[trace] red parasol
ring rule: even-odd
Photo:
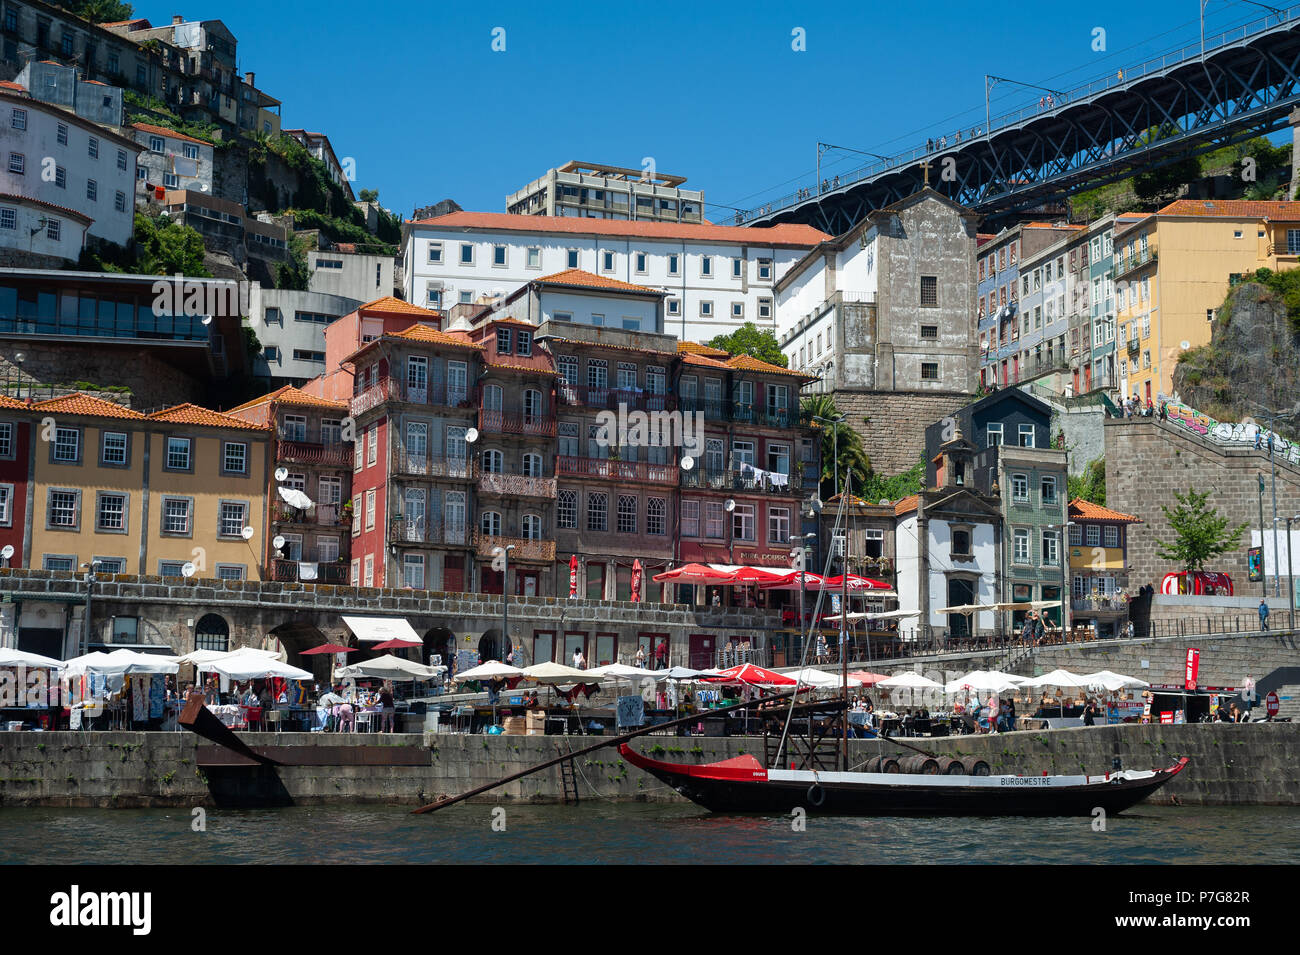
[[[887,582],[851,574],[848,578],[848,589],[852,591],[891,590],[891,586]],[[843,575],[825,578],[823,582],[823,587],[828,590],[841,590],[843,586]]]
[[[632,567],[631,582],[631,600],[639,603],[642,599],[641,592],[644,573],[642,565],[639,559],[635,559]]]
[[[771,581],[760,582],[760,587],[765,590],[776,589],[797,591],[801,589],[800,571],[793,571],[785,574]],[[815,592],[823,588],[824,578],[820,575],[813,572],[803,572],[804,581],[802,587],[807,590]]]
[[[869,672],[867,671],[853,671],[848,673],[848,680],[859,685],[869,687],[874,686],[881,681],[889,678],[888,675]]]
[[[420,641],[415,641],[398,638],[394,638],[374,645],[369,649],[378,650],[382,650],[403,649],[415,647],[419,647],[423,645]]]
[[[351,648],[336,644],[327,643],[307,650],[302,651],[302,655],[310,655],[330,653],[346,653],[355,652],[356,648]]]
[[[767,686],[792,687],[796,685],[796,680],[782,674],[748,663],[744,663],[719,672],[716,676],[708,678],[708,682],[725,683],[738,683],[754,686]]]
[[[578,559],[575,553],[571,557],[569,562],[570,580],[570,592],[569,596],[572,598],[576,597],[578,592]]]
[[[730,572],[717,570],[706,564],[694,563],[687,563],[653,576],[653,580],[657,582],[668,581],[681,584],[714,584],[731,582],[732,576]]]

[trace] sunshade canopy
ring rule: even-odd
[[[505,679],[523,676],[523,670],[497,661],[489,661],[480,665],[456,674],[456,681],[466,681],[489,680],[499,678]]]
[[[336,677],[347,678],[371,678],[402,681],[437,679],[447,668],[440,666],[434,667],[403,659],[390,654],[342,667],[336,671]]]
[[[837,687],[842,685],[842,678],[829,672],[810,667],[794,671],[788,671],[782,674],[787,677],[795,680],[803,685],[816,688],[827,687]]]
[[[951,693],[959,692],[964,689],[999,692],[1016,689],[1029,678],[1004,673],[1000,671],[974,670],[945,684],[945,691]]]
[[[297,508],[306,509],[313,506],[313,502],[309,496],[299,489],[282,487],[278,487],[278,493],[281,499],[290,505]]]
[[[1090,686],[1099,686],[1111,691],[1122,689],[1148,687],[1150,684],[1137,678],[1120,674],[1107,670],[1101,670],[1084,676]]]
[[[744,663],[721,671],[710,678],[710,682],[740,684],[755,686],[782,687],[794,687],[797,681],[787,676],[749,663]]]
[[[913,671],[907,671],[877,682],[877,687],[894,688],[924,688],[933,689],[942,688],[942,685]]]
[[[710,680],[716,677],[716,673],[680,666],[676,666],[666,670],[652,671],[640,671],[658,680],[669,680],[681,682]]]
[[[108,675],[147,674],[176,674],[181,660],[175,656],[147,654],[123,648],[107,653],[96,651],[65,662],[67,675],[79,675],[83,673],[96,673]]]
[[[1056,669],[1044,675],[1027,680],[1023,686],[1042,687],[1081,688],[1091,685],[1088,675],[1076,674],[1063,669]]]
[[[593,677],[588,671],[553,662],[544,662],[525,668],[522,672],[524,677],[532,681],[543,684],[599,683],[602,678],[598,675]]]
[[[0,666],[57,669],[63,669],[67,664],[49,657],[16,649],[0,648]]]
[[[867,671],[853,671],[848,674],[849,683],[864,686],[874,686],[885,680],[889,679],[889,675],[874,673]]]
[[[213,661],[203,668],[237,681],[270,678],[274,677],[297,680],[313,680],[314,676],[311,672],[295,667],[259,652],[244,652],[253,648],[244,648],[221,659]]]
[[[346,625],[362,642],[377,643],[399,638],[418,644],[422,643],[420,638],[404,618],[390,617],[372,617],[344,615],[342,619]]]
[[[348,653],[355,652],[355,649],[337,644],[327,643],[302,651],[302,655],[313,655],[331,653]]]

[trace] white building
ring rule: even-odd
[[[689,341],[707,341],[751,322],[761,328],[775,329],[775,285],[784,273],[811,248],[830,237],[807,225],[782,224],[764,228],[462,212],[404,224],[405,293],[409,301],[438,309],[473,303],[482,298],[503,298],[536,278],[574,269],[666,293],[664,332]]]
[[[60,263],[42,261],[46,257],[76,263],[84,246],[86,231],[92,219],[73,210],[21,196],[0,193],[0,249],[9,250],[12,254],[6,257],[6,264],[44,265],[57,267]]]
[[[663,292],[602,277],[576,269],[533,280],[516,290],[482,320],[489,321],[507,317],[537,325],[547,322],[568,323],[638,332],[663,333]]]
[[[350,169],[345,169],[342,163],[336,155],[328,136],[324,134],[300,129],[284,129],[282,132],[292,137],[303,145],[310,154],[325,164],[332,180],[343,189],[349,201],[355,201],[355,196],[348,177]]]
[[[310,291],[356,299],[359,303],[393,295],[395,257],[351,251],[351,244],[342,244],[330,250],[309,250],[307,255],[310,272],[308,287]]]
[[[363,303],[357,299],[319,292],[267,288],[254,284],[250,290],[250,324],[261,343],[261,352],[254,360],[253,376],[270,381],[272,389],[287,384],[301,384],[324,373],[326,369],[325,328],[340,317],[356,310]]]
[[[0,87],[0,193],[22,196],[72,210],[92,220],[86,235],[123,246],[132,238],[134,219],[134,187],[139,144],[59,107],[37,102],[18,90]]]
[[[134,123],[131,128],[133,137],[142,149],[137,162],[137,182],[142,198],[156,187],[168,189],[183,189],[213,195],[213,145],[164,127],[143,123]]]

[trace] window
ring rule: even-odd
[[[516,353],[520,356],[526,357],[531,356],[531,347],[532,335],[531,331],[525,330],[518,330],[516,337]]]
[[[191,532],[191,501],[187,498],[164,498],[163,503],[162,534],[167,535],[188,536]]]
[[[80,461],[80,430],[72,428],[56,427],[55,440],[53,450],[53,461],[63,463],[75,463]]]
[[[15,458],[15,452],[13,440],[14,434],[14,426],[12,423],[4,422],[0,424],[0,458],[11,459]]]
[[[372,530],[375,525],[376,492],[375,489],[367,489],[365,496],[365,530]]]
[[[0,525],[7,526],[12,526],[12,508],[13,484],[0,484]]]
[[[48,555],[43,558],[43,569],[49,571],[62,571],[69,572],[74,570],[76,558],[69,556],[52,556]]]
[[[244,565],[226,564],[218,563],[216,566],[216,579],[223,580],[241,580],[245,579],[246,569]]]
[[[737,504],[732,512],[733,526],[732,530],[734,539],[742,541],[756,541],[755,506],[751,504]]]
[[[1104,526],[1104,546],[1111,548],[1119,547],[1119,531],[1117,527],[1113,526]]]
[[[374,587],[374,554],[367,554],[364,559],[363,585],[366,587]]]
[[[1003,426],[1000,421],[995,423],[989,423],[986,427],[986,447],[1002,446],[1003,442]]]
[[[758,272],[758,276],[761,281],[769,281],[772,277],[772,258],[757,258]]]
[[[700,502],[692,500],[688,501],[683,500],[680,505],[681,511],[681,533],[683,537],[699,538],[700,530]]]
[[[430,241],[428,247],[428,264],[441,264],[443,260],[443,244],[439,241]]]
[[[668,257],[668,274],[671,276],[676,276],[680,274],[679,263],[679,256],[676,254],[670,254]]]
[[[781,507],[768,507],[768,544],[788,544],[790,537],[790,509]]]
[[[87,179],[87,185],[86,196],[88,201],[97,201],[97,182],[92,179]]]
[[[1100,546],[1101,537],[1100,532],[1100,526],[1095,524],[1087,524],[1085,532],[1087,546],[1092,547]]]
[[[49,239],[56,242],[61,240],[61,224],[60,220],[54,219],[46,219],[47,223],[46,234]]]
[[[11,121],[11,127],[18,130],[26,130],[27,126],[27,113],[25,109],[20,109],[16,108],[12,110]]]
[[[248,445],[241,442],[223,442],[223,473],[230,474],[247,474]]]
[[[732,259],[732,277],[738,279],[742,278],[743,274],[743,260],[738,257]]]
[[[419,554],[403,554],[403,586],[410,589],[423,590],[425,586],[425,563],[424,556]]]
[[[923,307],[938,307],[937,280],[937,276],[920,276],[920,305]]]
[[[186,471],[191,470],[191,452],[192,442],[190,438],[174,437],[167,437],[166,442],[166,450],[165,469]]]
[[[1043,531],[1042,538],[1043,557],[1042,561],[1044,566],[1059,566],[1060,560],[1058,531]]]
[[[939,380],[939,364],[936,362],[921,362],[921,380]]]
[[[1014,532],[1014,562],[1018,564],[1027,564],[1031,562],[1029,530],[1022,528],[1017,528]]]
[[[969,529],[958,529],[954,528],[952,532],[951,554],[955,556],[971,556],[971,535]]]
[[[540,247],[528,247],[526,250],[526,267],[530,269],[540,269],[541,265],[541,252]]]
[[[47,528],[77,529],[79,525],[79,507],[80,491],[73,489],[51,489],[48,494]]]
[[[503,455],[501,451],[493,449],[489,449],[482,452],[481,458],[483,471],[486,473],[497,474],[503,473]]]
[[[558,492],[557,501],[557,525],[560,528],[573,529],[577,528],[577,491],[570,489],[562,489]]]
[[[378,425],[371,427],[367,433],[366,449],[367,461],[367,466],[374,466],[377,461],[377,451]]]
[[[512,331],[508,328],[497,328],[497,341],[496,345],[498,354],[502,354],[509,355],[512,351]]]
[[[720,502],[705,502],[705,537],[711,539],[721,539],[724,535],[724,505]]]
[[[1041,490],[1042,502],[1044,505],[1057,503],[1057,482],[1055,477],[1051,476],[1043,476],[1041,480]]]
[[[114,209],[118,212],[127,212],[127,204],[125,191],[117,190],[115,192]]]
[[[647,255],[643,252],[637,252],[635,255],[635,270],[637,274],[647,274]]]
[[[8,166],[9,172],[18,175],[23,175],[25,171],[25,155],[18,153],[10,153],[9,156]]]
[[[1082,544],[1082,526],[1075,524],[1069,528],[1069,541],[1071,546],[1078,546]]]
[[[666,500],[661,498],[650,498],[647,503],[647,511],[646,532],[650,535],[661,536],[666,534]]]
[[[574,269],[579,268],[579,250],[575,249],[569,249],[567,252],[567,268]]]
[[[608,495],[602,492],[588,492],[587,499],[587,529],[591,531],[607,531],[607,519]]]
[[[707,255],[700,258],[700,273],[701,277],[712,277],[713,273],[712,262],[712,257]]]
[[[493,267],[505,267],[507,264],[507,247],[504,245],[493,245]]]
[[[632,534],[637,533],[638,515],[638,497],[631,495],[619,495],[617,501],[617,528],[619,533]]]
[[[183,144],[183,154],[186,159],[194,160],[198,160],[199,156],[199,150],[197,144],[187,144]]]
[[[126,433],[103,431],[101,435],[101,464],[108,466],[126,466],[128,462],[128,437]]]
[[[713,316],[713,305],[712,301],[701,300],[699,304],[699,316],[702,318],[708,318]]]
[[[228,538],[240,537],[246,522],[247,504],[242,502],[221,501],[219,507],[218,536]]]
[[[162,136],[151,135],[149,139],[149,150],[154,153],[162,154],[165,150],[165,142]]]
[[[1012,474],[1012,497],[1013,501],[1027,503],[1029,500],[1029,485],[1027,476],[1023,474]]]
[[[923,340],[938,340],[938,325],[920,325],[920,338]]]
[[[462,243],[460,246],[460,263],[466,265],[474,265],[474,245],[470,243]]]
[[[1018,427],[1019,447],[1035,448],[1035,429],[1033,424],[1020,424]]]
[[[481,515],[480,522],[480,529],[483,536],[490,537],[501,537],[501,516],[499,512],[491,511],[486,511]]]
[[[317,351],[295,348],[293,351],[293,360],[298,361],[315,362],[322,363],[326,360],[324,351]]]
[[[552,318],[555,322],[572,322],[572,313],[566,312],[560,312],[558,311],[553,313]]]

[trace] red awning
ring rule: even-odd
[[[744,663],[719,672],[716,677],[710,678],[709,682],[724,684],[741,684],[762,687],[792,687],[796,685],[795,679],[749,663]]]
[[[657,582],[667,581],[682,584],[716,584],[729,582],[731,574],[716,570],[706,564],[688,563],[653,576],[653,580]]]
[[[848,578],[848,587],[849,591],[861,592],[873,590],[893,590],[887,582],[851,574]],[[823,584],[824,588],[831,591],[843,589],[843,574],[832,577],[826,578]]]
[[[789,573],[783,568],[766,568],[738,565],[712,565],[696,563],[688,563],[654,576],[655,581],[688,584],[724,585],[745,586],[778,582]]]
[[[350,648],[342,645],[326,643],[300,652],[303,655],[310,655],[330,653],[346,653],[355,652],[355,648]]]

